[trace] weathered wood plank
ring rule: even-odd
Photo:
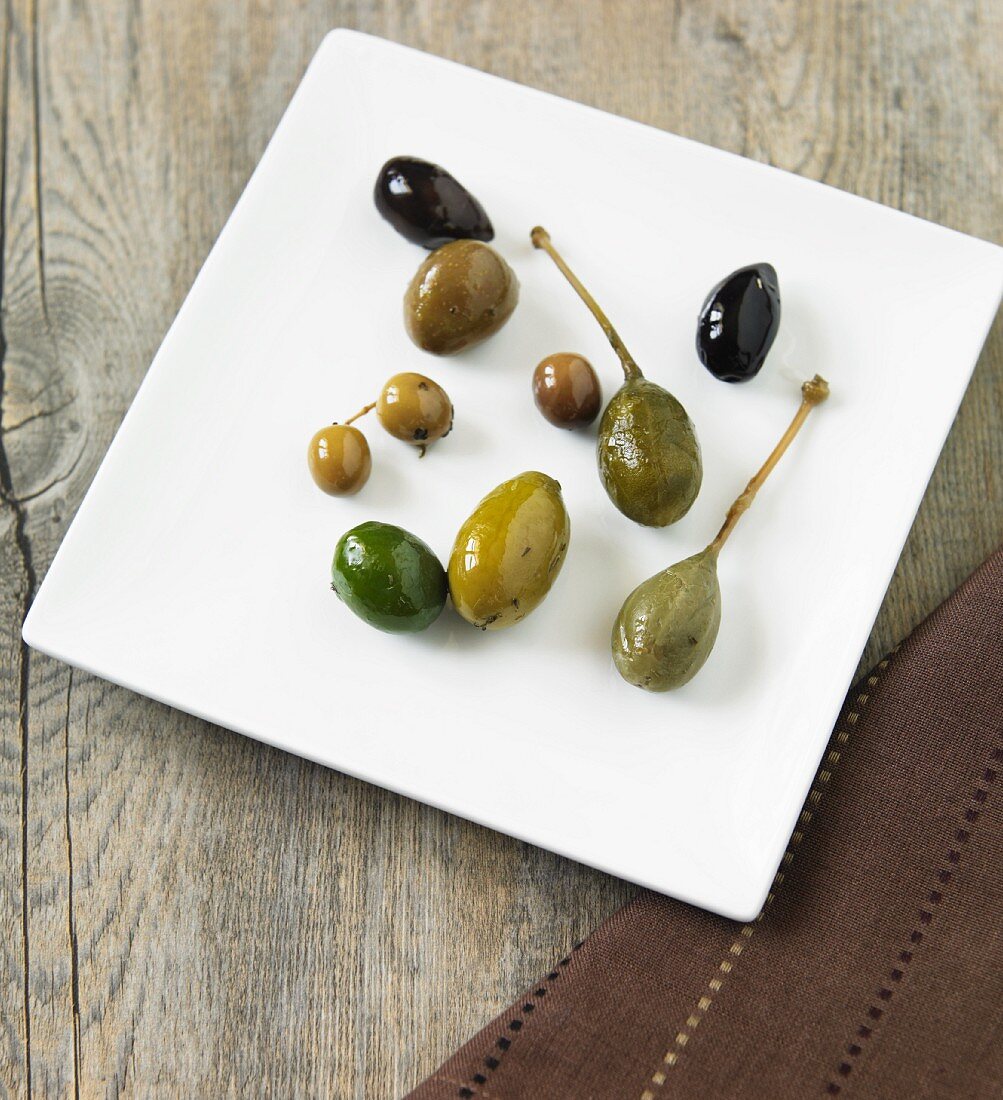
[[[13,0],[4,13],[2,367],[0,578],[0,822],[2,851],[0,1094],[27,1094],[52,1095],[317,1095],[391,1098],[404,1090],[632,891],[625,884],[416,804],[238,738],[22,650],[19,619],[162,336],[256,161],[322,34],[333,25],[356,26],[812,176],[978,235],[998,238],[1003,212],[998,133],[1003,12],[989,0],[825,3],[655,2],[542,5],[525,1],[306,3]],[[998,324],[946,447],[869,644],[866,661],[895,642],[984,556],[1003,536],[1003,334]]]

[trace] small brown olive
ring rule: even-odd
[[[369,478],[372,466],[370,449],[363,433],[357,428],[344,424],[327,425],[315,433],[308,448],[308,465],[314,481],[326,494],[339,496],[351,495],[359,491]]]
[[[602,404],[601,386],[595,370],[585,358],[573,353],[555,353],[544,358],[536,367],[533,376],[533,396],[538,409],[551,424],[561,428],[571,429],[590,424],[597,416]]]
[[[502,256],[488,245],[476,240],[462,239],[443,245],[426,258],[412,279],[404,298],[405,328],[412,341],[422,350],[438,355],[451,355],[474,346],[494,334],[508,321],[518,302],[519,284],[516,275]]]
[[[453,408],[448,395],[435,381],[417,373],[405,372],[394,375],[385,383],[377,403],[377,415],[382,426],[395,438],[422,448],[448,434],[452,426]]]

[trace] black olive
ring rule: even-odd
[[[729,382],[742,382],[750,380],[759,372],[772,345],[780,325],[781,307],[777,273],[769,263],[760,263],[736,270],[715,286],[706,299],[699,316],[696,342],[697,352],[701,361],[716,378]]]
[[[405,238],[430,250],[454,240],[470,239],[486,242],[493,240],[494,232],[491,222],[480,203],[444,168],[418,158],[408,157],[394,157],[380,169],[375,188],[374,200],[379,213]]]

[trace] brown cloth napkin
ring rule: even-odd
[[[1003,811],[998,773],[1003,769],[1003,556],[1001,549],[850,694],[761,915],[744,926],[645,891],[636,896],[413,1092],[410,1100],[564,1100],[636,1100],[841,1097],[889,1098],[941,1097],[955,1099],[1003,1097]]]

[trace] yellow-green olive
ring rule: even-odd
[[[540,472],[526,472],[498,486],[482,500],[458,532],[448,566],[449,589],[455,608],[466,621],[482,629],[498,629],[510,626],[526,617],[547,595],[563,564],[570,536],[570,525],[558,482]]]
[[[359,491],[369,478],[371,470],[371,454],[366,438],[360,430],[349,425],[335,424],[326,426],[315,433],[310,442],[308,450],[308,465],[314,481],[323,491],[331,495],[351,495]]]
[[[418,269],[406,292],[404,300],[404,320],[408,335],[419,348],[437,355],[450,355],[476,345],[499,330],[510,317],[518,301],[519,284],[515,274],[503,258],[490,246],[475,240],[464,239],[451,242],[431,253]]]
[[[377,403],[377,414],[382,427],[396,438],[416,446],[423,447],[447,435],[452,427],[453,407],[447,394],[435,381],[417,373],[405,372],[394,375],[385,383]]]

